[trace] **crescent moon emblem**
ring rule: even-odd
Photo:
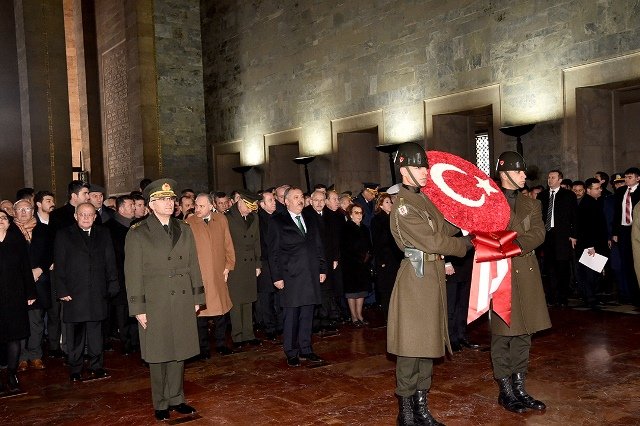
[[[431,166],[430,173],[431,177],[434,182],[442,191],[445,194],[454,200],[469,207],[479,207],[483,205],[485,201],[485,194],[482,194],[478,200],[474,200],[464,197],[453,190],[445,181],[442,176],[445,171],[454,171],[466,175],[468,174],[454,165],[443,163],[438,163]]]

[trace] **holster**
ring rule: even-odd
[[[404,252],[405,257],[409,260],[415,271],[417,277],[420,278],[424,277],[424,252],[418,249],[405,247]]]

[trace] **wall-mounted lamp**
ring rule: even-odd
[[[516,151],[521,155],[523,155],[523,148],[521,140],[522,136],[528,133],[534,128],[536,124],[535,123],[529,124],[503,127],[499,129],[501,132],[509,136],[516,137],[517,139],[516,147]]]
[[[247,187],[246,176],[246,172],[247,172],[253,168],[253,166],[236,166],[238,167],[233,167],[232,170],[238,173],[241,173],[242,177],[243,190],[244,189],[248,189]]]
[[[393,154],[397,151],[400,144],[383,144],[375,147],[379,152],[383,153],[388,154],[389,165],[391,174],[392,181],[392,185],[396,183],[396,175],[395,171],[394,158]]]

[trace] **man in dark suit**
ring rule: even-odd
[[[544,265],[547,272],[548,280],[546,291],[547,301],[553,305],[567,306],[570,289],[570,275],[571,261],[576,242],[576,218],[577,202],[576,195],[570,190],[559,187],[564,176],[560,170],[551,170],[548,175],[548,189],[539,193],[538,198],[542,204],[542,217],[545,224],[546,234],[543,248],[544,252]]]
[[[354,203],[359,205],[362,207],[364,214],[362,222],[365,225],[370,229],[371,221],[373,217],[374,213],[375,205],[375,201],[378,194],[378,190],[379,184],[375,183],[364,182],[362,191],[353,201]]]
[[[317,222],[308,212],[302,212],[304,205],[303,191],[292,186],[284,193],[286,212],[272,216],[268,233],[269,264],[274,287],[281,290],[281,304],[283,308],[284,325],[283,336],[283,347],[289,366],[296,367],[300,365],[300,358],[313,362],[323,362],[313,351],[311,341],[314,306],[321,303],[320,285],[326,279],[326,267],[323,255],[323,249]]]
[[[448,256],[445,257],[445,263],[447,302],[448,326],[449,338],[453,352],[458,352],[464,347],[471,349],[478,349],[480,346],[468,340],[466,332],[467,321],[471,283],[473,264],[474,250],[469,250],[464,257]]]
[[[593,256],[597,253],[608,257],[609,253],[607,241],[607,231],[603,207],[601,200],[602,189],[598,178],[590,178],[585,181],[586,191],[578,207],[577,218],[577,232],[576,255],[578,260],[586,249],[589,256]],[[584,265],[578,262],[576,268],[578,282],[585,305],[593,309],[598,309],[596,297],[596,286],[600,274]]]
[[[344,222],[339,222],[342,218],[337,218],[333,211],[326,206],[326,190],[321,188],[315,190],[311,195],[311,204],[303,209],[312,217],[317,220],[321,239],[324,250],[324,257],[327,267],[327,278],[321,285],[321,295],[322,303],[315,309],[314,331],[319,331],[321,336],[330,335],[334,335],[337,331],[337,324],[340,314],[334,290],[334,285],[335,271],[338,265],[340,246],[339,242],[340,234],[339,235],[340,225]]]
[[[268,260],[267,236],[271,217],[276,211],[276,202],[274,194],[266,190],[260,195],[258,215],[259,221],[260,241],[261,247],[260,258],[262,266],[261,272],[258,278],[256,310],[256,315],[260,317],[264,325],[266,339],[273,341],[281,331],[283,326],[282,312],[280,307],[279,294],[273,285]]]
[[[55,282],[58,296],[64,303],[63,316],[66,332],[70,378],[73,383],[82,380],[83,354],[86,343],[89,359],[90,379],[109,377],[103,367],[103,349],[102,322],[107,316],[107,297],[115,295],[118,290],[117,274],[114,251],[109,231],[102,227],[94,225],[97,212],[91,203],[83,203],[77,207],[75,216],[78,224],[58,231],[55,241]]]
[[[122,351],[125,356],[139,348],[139,339],[137,321],[129,315],[126,287],[124,268],[125,256],[125,245],[126,237],[134,217],[134,210],[135,210],[133,197],[129,195],[123,195],[116,198],[116,211],[112,219],[107,222],[105,226],[109,229],[114,248],[118,276],[119,292],[108,302],[113,308],[116,325],[122,345]]]
[[[637,167],[631,167],[625,171],[624,175],[625,185],[615,191],[615,209],[613,225],[613,235],[612,239],[613,243],[617,244],[621,259],[621,273],[622,277],[619,281],[619,297],[622,303],[626,303],[630,302],[636,306],[640,306],[640,295],[638,289],[638,282],[634,271],[632,246],[631,241],[631,230],[633,222],[633,217],[632,213],[635,206],[640,200],[640,191],[638,191],[638,185],[640,182],[640,169]]]
[[[60,230],[70,226],[75,226],[76,222],[75,217],[75,210],[77,206],[83,203],[89,202],[89,185],[79,180],[73,180],[68,185],[68,202],[61,207],[54,209],[49,216],[49,224],[52,238],[55,240],[56,233]],[[49,357],[64,357],[65,355],[61,348],[61,336],[66,345],[66,333],[60,319],[62,305],[56,294],[54,270],[51,275],[52,291],[52,301],[51,306],[47,311],[47,325],[49,349]]]
[[[104,224],[108,222],[113,216],[113,212],[110,208],[105,208],[104,204],[106,190],[101,186],[92,183],[89,187],[89,201],[96,209],[97,216],[96,217],[96,224]]]

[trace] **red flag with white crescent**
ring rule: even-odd
[[[485,235],[484,241],[489,243],[480,246],[474,241],[476,248],[468,317],[468,324],[489,310],[492,299],[493,309],[506,323],[510,325],[511,307],[511,261],[502,249],[500,238],[494,240],[491,233],[504,230],[508,225],[510,217],[510,208],[506,199],[499,186],[488,176],[475,165],[453,154],[439,151],[428,151],[427,156],[430,165],[428,182],[422,190],[443,214],[446,220],[458,227],[471,233]],[[478,260],[478,252],[494,252],[490,260]]]

